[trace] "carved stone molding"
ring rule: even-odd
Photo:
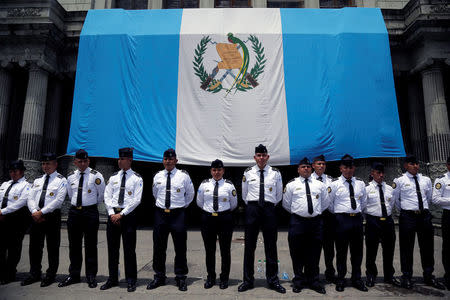
[[[450,5],[446,4],[441,4],[437,5],[433,5],[430,7],[430,11],[434,13],[450,13]]]
[[[41,16],[42,10],[42,8],[12,8],[7,10],[7,17],[37,17]]]

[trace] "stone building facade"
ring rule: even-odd
[[[69,132],[79,38],[88,9],[120,8],[129,9],[152,9],[190,7],[208,8],[219,7],[268,7],[337,8],[346,6],[369,7],[380,7],[388,30],[401,127],[406,151],[417,155],[422,163],[422,171],[434,178],[445,172],[445,161],[450,152],[449,104],[450,94],[450,1],[444,0],[342,0],[142,0],[1,0],[0,5],[0,177],[2,182],[7,176],[7,161],[19,158],[25,160],[28,178],[32,179],[40,174],[39,158],[42,152],[53,151],[59,155],[60,172],[65,175],[72,166],[70,157],[64,156]],[[117,168],[113,159],[96,158],[95,162],[96,168],[103,172],[106,178]],[[388,180],[401,173],[399,159],[382,159],[388,167]],[[358,160],[358,172],[364,179],[368,173],[370,159]],[[161,166],[146,162],[145,167],[153,170],[148,177]],[[240,180],[241,170],[235,170],[236,181]],[[203,179],[209,175],[203,172],[197,180]],[[289,174],[296,174],[286,166]],[[192,166],[194,173],[200,172]]]

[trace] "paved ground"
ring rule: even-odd
[[[137,299],[177,299],[181,297],[188,299],[284,299],[318,298],[323,296],[306,289],[296,295],[292,291],[290,280],[281,280],[282,285],[287,289],[287,293],[282,295],[267,289],[262,274],[255,273],[260,279],[256,280],[254,289],[244,293],[238,293],[237,288],[242,279],[243,244],[243,231],[235,231],[232,246],[232,260],[230,286],[227,290],[220,290],[218,286],[205,290],[203,286],[206,275],[204,259],[204,250],[200,232],[196,230],[190,230],[188,234],[188,260],[189,266],[188,285],[188,291],[184,293],[177,290],[173,276],[173,260],[174,254],[172,242],[169,242],[167,261],[167,267],[169,280],[167,285],[151,291],[146,290],[147,283],[153,278],[152,266],[152,231],[143,229],[138,231],[137,257],[138,267],[138,286],[135,293],[127,293],[122,271],[120,287],[104,291],[98,289],[89,289],[85,282],[62,288],[58,288],[56,283],[46,288],[40,288],[39,282],[26,287],[21,287],[19,282],[14,282],[4,286],[0,286],[0,299],[120,299],[124,298]],[[423,286],[421,277],[415,277],[416,284],[413,290],[406,290],[381,283],[370,289],[368,293],[364,293],[349,287],[342,293],[336,292],[334,285],[326,284],[327,295],[323,298],[378,299],[384,298],[397,299],[434,299],[450,299],[450,291],[442,291],[429,287]],[[280,274],[286,272],[292,279],[292,269],[287,240],[287,232],[283,231],[279,233],[278,244],[278,251],[280,262]],[[106,234],[105,230],[99,230],[99,266],[98,279],[100,284],[106,281],[108,272],[107,263]],[[63,228],[60,255],[60,264],[57,281],[62,281],[67,273],[69,264],[67,231]],[[18,276],[21,280],[26,276],[29,269],[28,248],[30,238],[27,234],[23,244],[22,259],[18,267]],[[435,274],[438,278],[442,277],[444,272],[441,262],[441,252],[442,238],[435,236],[435,255],[436,261]],[[418,248],[416,243],[414,265],[414,276],[422,276]],[[264,259],[264,251],[261,234],[255,260]],[[397,243],[395,258],[395,267],[399,275],[399,256]],[[43,262],[43,270],[47,267],[46,253]],[[321,264],[321,273],[325,269],[322,259]],[[124,270],[122,256],[120,270]],[[380,256],[378,266],[382,266]],[[219,270],[219,260],[216,269]],[[363,265],[363,274],[365,269]]]

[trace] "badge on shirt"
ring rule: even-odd
[[[435,188],[437,189],[441,189],[442,186],[441,183],[437,182],[439,183],[436,183]]]
[[[272,192],[272,187],[271,188],[270,186],[269,191]]]
[[[245,182],[246,182],[246,178],[244,174],[242,181]]]
[[[128,195],[132,196],[130,195],[132,195],[132,191],[128,191]]]
[[[54,193],[52,192],[51,191],[49,195],[51,196],[54,196]]]
[[[227,198],[223,198],[223,200],[221,201],[226,202],[227,200]]]
[[[99,185],[101,184],[101,179],[99,178],[98,177],[95,181],[96,184]]]
[[[209,190],[204,191],[207,192],[209,192]]]
[[[328,193],[331,193],[332,190],[331,187],[328,187],[327,189]]]
[[[236,190],[233,190],[232,193],[233,196],[236,196],[237,195]]]
[[[91,193],[91,191],[92,190],[88,189],[88,193]]]
[[[396,185],[395,181],[393,184],[392,182],[392,188],[395,189],[397,185]]]
[[[13,197],[15,201],[16,200],[18,199],[18,196],[15,196]]]
[[[177,192],[180,192],[180,189],[177,189]]]
[[[317,194],[316,197],[316,199],[319,199],[319,194]]]

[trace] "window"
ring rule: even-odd
[[[131,9],[148,9],[148,0],[116,0],[115,2],[115,6],[116,8]]]
[[[336,8],[351,7],[355,7],[356,5],[356,0],[320,0],[320,8]]]
[[[267,7],[270,8],[304,8],[304,0],[268,0],[267,3]]]
[[[251,0],[215,0],[215,8],[247,8],[252,7],[251,2]]]
[[[167,9],[184,8],[199,8],[199,0],[163,0],[163,8]]]

